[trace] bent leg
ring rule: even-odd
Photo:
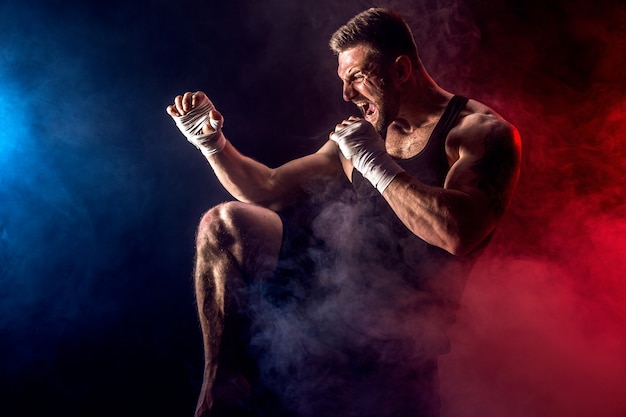
[[[218,358],[226,317],[236,311],[239,305],[246,301],[238,299],[238,292],[251,280],[263,279],[271,275],[276,266],[282,238],[282,223],[279,216],[271,210],[249,204],[237,202],[228,202],[212,208],[203,217],[198,228],[196,243],[196,259],[194,276],[196,297],[200,323],[203,336],[205,368],[202,388],[196,411],[196,417],[208,416],[214,400],[212,393],[218,367]]]

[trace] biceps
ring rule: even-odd
[[[518,139],[514,131],[507,136],[494,133],[485,137],[481,148],[474,152],[467,150],[461,152],[461,157],[451,168],[446,179],[445,187],[460,190],[472,196],[478,204],[491,211],[498,216],[502,215],[509,203],[519,175],[520,156]]]

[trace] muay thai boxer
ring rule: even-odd
[[[255,384],[262,384],[271,370],[248,372],[242,358],[251,355],[246,346],[252,333],[262,331],[254,317],[256,303],[268,303],[280,311],[300,313],[301,341],[311,363],[319,363],[325,371],[309,375],[320,380],[297,394],[320,399],[318,403],[290,401],[281,415],[358,416],[437,416],[439,411],[437,357],[449,350],[446,329],[453,320],[466,277],[508,207],[519,176],[521,147],[518,130],[486,105],[445,91],[430,77],[420,60],[413,36],[405,21],[392,10],[375,8],[360,13],[333,34],[329,44],[338,58],[338,75],[343,84],[343,98],[361,110],[359,116],[350,116],[330,129],[329,140],[316,152],[273,168],[239,153],[223,132],[224,118],[203,92],[187,92],[176,97],[167,110],[185,136],[202,152],[222,185],[236,200],[213,207],[202,217],[196,236],[195,287],[205,355],[204,379],[195,416],[245,415],[245,410],[233,411],[233,389],[242,398],[253,396]],[[299,205],[301,195],[311,196],[317,190],[334,190],[337,195],[318,199],[332,209],[316,208],[311,215],[301,212],[311,206]],[[328,294],[353,292],[355,301],[348,306]],[[306,385],[306,374],[291,383]],[[331,226],[333,217],[342,217],[339,226]],[[277,389],[277,398],[290,391]]]

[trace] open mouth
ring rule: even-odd
[[[369,102],[362,102],[364,103],[359,103],[358,106],[365,119],[369,121],[372,119],[376,112],[376,107],[373,103]]]

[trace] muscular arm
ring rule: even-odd
[[[458,147],[451,151],[457,159],[453,162],[446,178],[443,188],[428,186],[418,181],[406,173],[399,174],[382,194],[394,211],[407,227],[422,239],[451,253],[460,255],[472,252],[494,229],[509,203],[519,176],[519,169],[521,150],[519,135],[514,128],[505,122],[490,115],[473,115],[474,120],[466,121],[469,126],[460,125],[454,135],[459,135]]]
[[[292,204],[303,192],[302,186],[313,177],[336,176],[342,171],[336,144],[329,141],[315,153],[289,162],[277,168],[271,168],[240,153],[229,141],[224,139],[221,129],[224,121],[221,114],[214,109],[209,112],[209,119],[202,127],[202,133],[208,136],[207,141],[196,139],[200,137],[192,135],[187,139],[202,150],[220,182],[232,196],[240,201],[257,204],[273,210],[278,210]],[[205,106],[209,102],[212,110],[213,105],[203,92],[198,91],[194,93],[188,92],[175,98],[174,103],[166,108],[167,113],[175,119],[192,112],[194,108]],[[187,127],[183,126],[183,130],[187,131]]]
[[[207,158],[220,182],[232,196],[240,201],[254,203],[275,210],[281,209],[295,201],[302,193],[302,184],[315,176],[335,176],[340,173],[341,167],[337,153],[337,148],[335,144],[329,141],[319,150],[313,154],[293,160],[277,168],[272,168],[241,154],[228,141],[222,152]]]

